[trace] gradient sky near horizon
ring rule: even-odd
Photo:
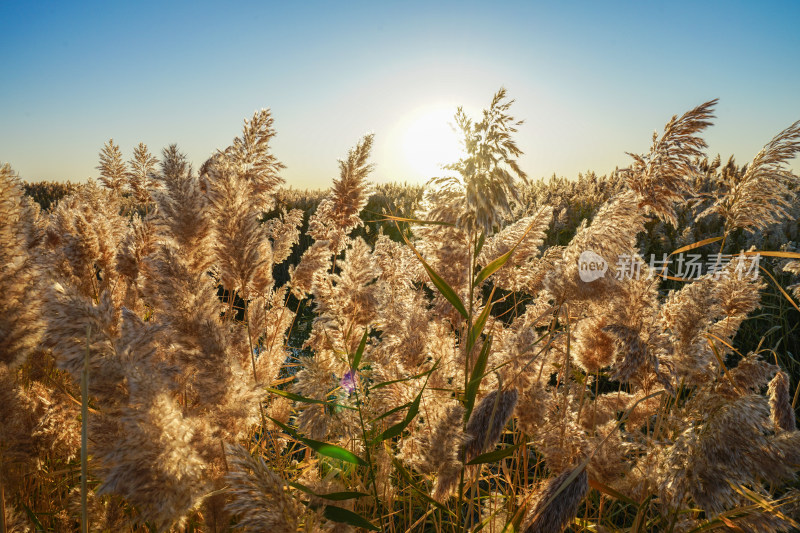
[[[242,121],[264,106],[272,110],[277,131],[272,151],[287,167],[281,175],[295,188],[327,188],[338,174],[337,161],[367,132],[375,132],[373,181],[425,182],[414,151],[439,147],[437,138],[419,143],[438,119],[445,123],[459,105],[476,118],[502,85],[516,101],[511,114],[526,121],[517,135],[522,167],[532,178],[556,175],[571,177],[591,169],[601,175],[630,163],[626,152],[646,152],[654,130],[660,130],[670,117],[719,96],[715,124],[705,135],[711,154],[746,162],[777,133],[800,118],[800,1],[612,2],[588,1],[540,2],[444,2],[258,3],[233,5],[202,2],[0,2],[0,53],[3,81],[0,85],[0,162],[9,162],[23,180],[82,180],[97,176],[97,153],[111,136],[129,159],[136,143],[144,141],[155,154],[175,142],[196,167],[240,133]]]

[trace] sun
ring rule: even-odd
[[[442,165],[455,162],[464,155],[459,136],[453,129],[453,116],[456,108],[442,106],[422,108],[413,113],[406,122],[403,129],[402,145],[403,155],[408,166],[421,178],[426,179],[443,175]]]

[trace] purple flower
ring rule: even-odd
[[[350,394],[355,390],[357,377],[352,370],[348,370],[343,376],[340,381],[341,387]]]

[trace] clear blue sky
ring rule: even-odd
[[[716,125],[706,134],[710,154],[735,155],[740,163],[749,160],[773,135],[800,118],[800,2],[590,2],[439,3],[434,6],[412,2],[327,3],[261,2],[228,7],[222,3],[78,2],[1,2],[0,162],[9,162],[24,180],[81,180],[96,176],[97,153],[110,136],[120,145],[127,160],[137,142],[145,142],[155,154],[175,141],[197,167],[217,148],[224,148],[239,133],[243,119],[264,106],[272,109],[278,134],[272,148],[287,168],[282,174],[292,187],[328,187],[337,173],[337,160],[367,131],[375,132],[374,181],[422,181],[424,176],[414,174],[400,145],[409,120],[423,109],[462,106],[476,114],[502,85],[515,100],[514,115],[527,121],[518,135],[523,167],[532,177],[575,174],[591,169],[603,174],[629,163],[624,151],[646,152],[652,132],[674,115],[719,96]]]

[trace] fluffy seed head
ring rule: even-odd
[[[579,472],[575,469],[567,470],[560,475],[551,479],[537,497],[528,515],[527,523],[523,529],[524,533],[556,533],[564,531],[570,520],[575,517],[578,507],[588,490],[588,475],[584,467],[580,467]]]
[[[236,445],[226,447],[226,452],[230,471],[227,477],[233,498],[226,509],[240,517],[236,527],[249,531],[272,531],[280,533],[292,533],[297,530],[298,518],[302,514],[296,502],[284,489],[284,481],[274,472],[268,468],[261,457],[254,457],[243,447]]]
[[[473,411],[467,424],[466,431],[472,438],[466,448],[466,457],[468,461],[494,446],[507,422],[512,415],[518,399],[518,393],[516,389],[508,390],[495,390],[486,395]]]
[[[770,382],[768,389],[771,419],[777,428],[787,431],[792,431],[796,430],[796,425],[795,414],[791,404],[791,398],[789,390],[789,378],[785,372],[779,371]]]

